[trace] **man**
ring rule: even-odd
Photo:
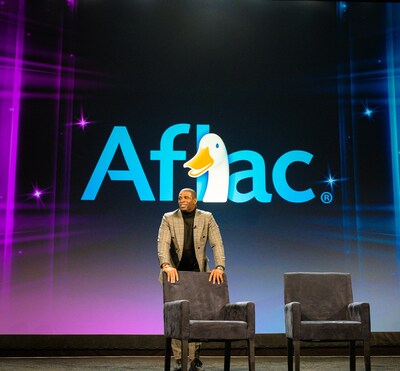
[[[179,280],[179,271],[197,271],[199,272],[210,271],[206,254],[206,243],[208,241],[213,251],[215,267],[211,272],[209,280],[218,284],[223,282],[223,275],[225,268],[225,261],[224,248],[219,228],[214,218],[211,213],[197,209],[197,196],[195,190],[188,188],[184,188],[179,192],[178,201],[179,208],[175,211],[164,214],[160,226],[158,236],[158,258],[162,272],[166,273],[169,282],[174,283]],[[189,343],[189,349],[190,371],[202,371],[202,363],[199,358],[199,353],[200,343]],[[181,345],[180,341],[173,339],[172,344],[172,349],[176,362],[174,370],[181,370]]]

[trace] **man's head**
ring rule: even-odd
[[[184,212],[191,212],[196,208],[197,200],[197,196],[196,192],[192,189],[188,188],[183,188],[179,193],[178,197],[178,201],[179,209]]]

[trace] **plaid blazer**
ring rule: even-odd
[[[213,253],[215,266],[221,265],[225,268],[225,259],[223,243],[219,228],[212,214],[206,211],[196,209],[194,220],[193,235],[194,244],[196,257],[199,265],[200,271],[209,271],[208,259],[206,253],[207,240],[212,249]],[[178,209],[174,211],[164,214],[162,219],[158,234],[158,257],[160,266],[165,263],[167,263],[176,268],[181,260],[183,252],[184,236],[184,223],[181,211]]]

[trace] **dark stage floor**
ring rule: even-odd
[[[68,370],[97,370],[112,371],[133,370],[144,371],[163,370],[163,357],[111,357],[104,356],[100,357],[81,357],[21,358],[23,357],[14,358],[6,357],[0,358],[0,370],[10,370],[14,371],[27,370],[53,371]],[[318,371],[322,370],[335,371],[343,371],[349,369],[349,362],[347,357],[308,357],[304,356],[301,360],[301,371]],[[286,357],[269,357],[256,357],[256,371],[267,370],[280,371],[287,370]],[[380,370],[389,371],[400,370],[400,357],[372,357],[372,370]],[[207,357],[202,358],[204,365],[206,371],[218,371],[223,370],[223,357]],[[231,371],[247,371],[247,357],[232,357],[231,366]],[[357,357],[357,371],[364,371],[363,358]]]

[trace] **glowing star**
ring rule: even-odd
[[[367,118],[371,120],[373,117],[374,112],[375,114],[375,110],[370,108],[369,108],[367,104],[365,104],[364,107],[364,112],[363,110],[362,115],[367,117]]]
[[[373,110],[372,110],[368,108],[366,108],[364,112],[364,115],[370,118],[372,117]]]
[[[327,181],[325,182],[331,186],[333,186],[334,185],[336,181],[335,178],[330,175],[329,176],[326,180]]]
[[[42,195],[42,191],[38,190],[40,189],[35,189],[32,195],[34,198],[39,199],[40,199]]]
[[[344,181],[344,179],[340,179],[336,178],[333,174],[332,176],[329,170],[328,173],[328,175],[323,182],[324,183],[331,188],[332,191],[333,189],[333,187],[338,185],[336,184],[341,181]]]
[[[80,126],[82,130],[84,130],[86,126],[90,124],[92,122],[90,122],[82,115],[78,122],[77,121],[76,125]]]
[[[32,193],[29,194],[29,198],[34,199],[35,199],[38,205],[43,205],[43,200],[42,200],[44,195],[47,194],[46,190],[40,189],[36,184],[35,186],[34,184]]]

